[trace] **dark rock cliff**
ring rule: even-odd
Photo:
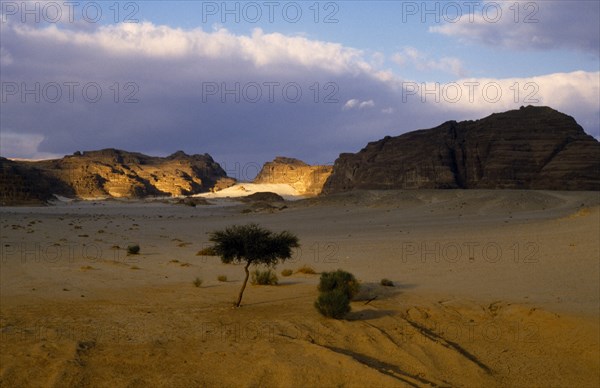
[[[356,154],[341,154],[334,164],[333,172],[324,185],[323,193],[330,193],[356,189],[534,189],[565,190],[600,190],[600,143],[582,129],[573,118],[550,108],[529,106],[516,110],[494,114],[480,120],[459,122],[450,121],[432,129],[416,131],[370,143]]]

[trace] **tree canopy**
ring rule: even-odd
[[[276,233],[263,228],[256,224],[252,223],[247,225],[236,225],[228,227],[223,230],[215,231],[210,234],[210,241],[214,243],[213,249],[216,254],[221,257],[222,263],[237,263],[246,262],[245,269],[246,276],[240,292],[236,306],[240,306],[244,290],[246,286],[249,275],[248,267],[252,264],[262,264],[268,266],[274,266],[280,261],[284,261],[290,258],[293,254],[292,249],[299,246],[298,237],[287,231]]]

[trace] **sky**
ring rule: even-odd
[[[549,106],[574,117],[587,133],[600,140],[600,1],[121,1],[0,1],[0,156],[31,159],[60,157],[77,151],[116,148],[164,157],[180,149],[189,154],[209,153],[234,179],[250,180],[265,162],[280,156],[295,157],[312,164],[332,164],[341,152],[357,152],[369,142],[414,130],[433,127],[449,120],[472,120],[525,105]]]

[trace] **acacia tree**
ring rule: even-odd
[[[236,307],[240,306],[244,290],[245,290],[250,273],[249,266],[253,264],[263,264],[269,266],[273,266],[280,261],[284,261],[292,257],[292,248],[299,247],[298,238],[288,231],[283,231],[279,233],[274,233],[255,224],[249,224],[247,225],[234,225],[223,230],[215,231],[210,233],[210,241],[214,243],[213,247],[216,255],[220,256],[223,263],[238,263],[245,262],[245,278],[236,303]]]

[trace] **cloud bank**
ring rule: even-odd
[[[600,2],[583,0],[563,1],[551,1],[509,1],[505,2],[491,1],[483,2],[494,6],[486,9],[484,4],[478,12],[463,16],[456,22],[430,27],[430,32],[438,33],[449,36],[458,38],[463,41],[495,47],[525,50],[529,49],[548,50],[563,48],[573,48],[596,56],[600,55],[600,35],[598,31],[598,22],[600,18]],[[500,13],[498,17],[498,8]]]
[[[336,43],[255,30],[250,35],[237,35],[225,29],[208,32],[201,29],[184,30],[150,23],[108,25],[89,28],[65,28],[59,25],[35,26],[9,21],[1,24],[2,114],[0,121],[1,155],[12,157],[39,157],[70,153],[74,151],[113,147],[164,156],[180,149],[190,153],[211,153],[231,175],[243,179],[243,166],[261,164],[277,155],[297,157],[312,163],[332,163],[340,152],[356,151],[370,141],[416,129],[431,127],[448,120],[473,119],[523,105],[548,105],[572,115],[596,137],[599,124],[598,106],[600,73],[576,72],[543,75],[527,79],[478,79],[462,77],[460,60],[431,61],[417,51],[404,51],[389,60],[407,60],[457,74],[457,82],[443,85],[408,80],[386,68],[384,60],[372,61],[369,53]],[[490,94],[499,88],[501,97]],[[456,99],[456,84],[462,98]]]

